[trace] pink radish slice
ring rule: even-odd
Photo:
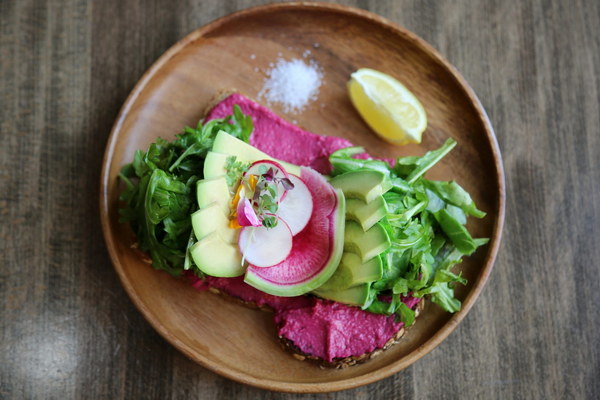
[[[313,199],[310,191],[302,179],[290,173],[289,178],[294,186],[293,190],[290,190],[284,200],[279,203],[277,216],[286,222],[294,236],[305,228],[311,217],[313,209]]]
[[[239,236],[238,243],[239,248],[243,255],[245,260],[257,267],[269,267],[279,263],[288,257],[292,247],[292,234],[290,229],[284,221],[278,220],[277,226],[271,228],[267,228],[263,226],[242,228]]]
[[[251,164],[247,171],[244,174],[244,178],[250,175],[254,175],[261,176],[261,166],[266,167],[266,170],[273,169],[273,177],[280,179],[285,178],[289,179],[289,175],[282,165],[274,161],[268,160],[260,160]],[[284,188],[282,184],[277,184],[278,196],[278,201],[282,201],[286,196],[288,191]]]
[[[309,189],[313,198],[313,208],[312,215],[308,224],[299,234],[293,237],[293,246],[289,256],[280,263],[268,268],[257,268],[251,264],[247,268],[244,281],[254,287],[267,293],[277,296],[298,296],[317,288],[330,278],[339,264],[343,250],[344,240],[344,233],[345,201],[342,193],[333,189],[322,175],[309,168],[301,167],[301,179]]]
[[[260,168],[262,164],[266,169],[273,168],[275,173],[275,177],[280,178],[289,178],[289,175],[282,165],[275,161],[267,160],[259,160],[252,163],[244,175],[252,174],[255,175],[261,175]]]

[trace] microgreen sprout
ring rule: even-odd
[[[225,177],[227,184],[232,192],[235,188],[240,181],[245,171],[249,168],[250,164],[240,161],[236,161],[237,156],[229,156],[226,160],[225,168],[227,172],[226,173]]]
[[[287,178],[283,177],[278,177],[276,169],[268,167],[264,165],[260,165],[258,170],[259,175],[254,175],[256,178],[256,183],[253,188],[249,183],[249,179],[244,179],[244,184],[246,189],[246,196],[251,199],[251,203],[258,217],[266,228],[272,228],[277,226],[278,220],[276,214],[279,207],[279,203],[281,198],[279,194],[279,184],[283,187],[284,191],[292,190],[294,187],[293,183]]]

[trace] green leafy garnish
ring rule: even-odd
[[[235,187],[240,181],[244,173],[249,167],[251,163],[245,163],[241,161],[236,161],[237,156],[229,156],[226,160],[225,168],[226,170],[226,174],[225,176],[227,184],[230,189]]]
[[[382,256],[384,270],[382,279],[371,283],[369,299],[363,307],[370,312],[389,315],[396,314],[405,324],[410,325],[414,320],[414,312],[401,301],[401,296],[411,295],[417,297],[429,296],[432,301],[448,312],[457,312],[462,305],[454,294],[454,285],[467,283],[466,279],[452,271],[453,266],[461,262],[463,256],[472,254],[479,246],[487,243],[487,239],[473,239],[465,227],[468,215],[481,218],[486,214],[478,209],[468,193],[455,182],[430,181],[424,178],[424,174],[455,147],[456,142],[449,138],[439,149],[431,151],[420,157],[402,157],[397,159],[394,168],[384,161],[357,159],[352,157],[364,152],[362,147],[351,147],[336,151],[329,157],[333,167],[333,176],[347,172],[359,170],[375,170],[385,173],[393,188],[382,196],[387,204],[387,215],[380,222],[386,230],[391,240],[391,246]]]
[[[278,210],[277,191],[277,181],[268,175],[269,171],[265,166],[261,165],[259,168],[259,174],[252,198],[251,203],[259,219],[265,227],[270,228],[277,226],[277,219],[275,215]]]
[[[240,180],[240,178],[236,181],[244,186],[244,195],[249,201],[257,217],[265,228],[273,228],[277,226],[278,220],[276,216],[279,206],[279,184],[285,192],[291,190],[295,187],[288,178],[276,176],[276,169],[262,164],[258,166],[258,174],[252,174]],[[235,174],[235,162],[228,163],[231,167],[227,169],[227,174]]]
[[[412,184],[428,170],[439,161],[456,146],[456,141],[450,138],[438,149],[431,151],[420,157],[412,156],[398,158],[394,167],[393,170],[397,175],[405,180],[408,184]]]
[[[124,166],[121,170],[119,176],[126,186],[120,197],[124,207],[119,209],[120,222],[129,222],[137,238],[139,249],[150,254],[153,267],[178,276],[185,269],[189,269],[193,262],[187,251],[194,244],[190,216],[197,208],[195,187],[198,180],[203,178],[203,167],[206,154],[212,147],[216,134],[221,130],[247,142],[253,129],[252,117],[242,114],[240,107],[235,104],[232,115],[204,123],[200,121],[195,128],[188,127],[171,142],[159,137],[145,152],[139,150],[135,152],[133,162]],[[235,164],[234,170],[238,173],[244,166]]]

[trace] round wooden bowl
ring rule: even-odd
[[[371,383],[402,370],[429,352],[448,336],[471,308],[490,274],[499,245],[504,216],[504,179],[500,153],[491,125],[476,95],[456,70],[429,45],[411,33],[374,14],[345,6],[317,3],[289,3],[267,5],[237,12],[217,20],[191,33],[161,56],[139,81],[126,101],[115,123],[107,145],[102,173],[100,206],[103,231],[110,255],[124,287],[135,304],[154,328],[167,340],[187,356],[213,371],[234,380],[266,389],[290,392],[323,392],[341,390]],[[300,114],[287,114],[276,105],[271,108],[285,118],[314,133],[344,137],[365,148],[373,156],[391,158],[403,155],[418,155],[438,147],[450,136],[458,140],[458,146],[427,175],[432,179],[456,180],[470,192],[479,207],[489,214],[482,220],[471,219],[467,225],[474,237],[489,237],[491,242],[463,261],[461,268],[469,284],[456,290],[464,305],[459,313],[449,314],[430,303],[400,342],[374,360],[342,370],[323,370],[310,363],[298,361],[280,347],[270,313],[246,308],[207,292],[196,291],[185,281],[152,269],[132,247],[132,237],[128,227],[118,222],[118,196],[122,187],[117,178],[120,167],[131,161],[136,149],[144,149],[159,136],[170,139],[185,126],[194,126],[203,115],[210,98],[222,89],[235,89],[250,97],[257,98],[269,68],[279,58],[300,58],[317,62],[323,71],[323,84],[318,98]],[[422,101],[430,122],[421,144],[399,147],[388,144],[373,134],[353,108],[346,93],[346,84],[351,73],[361,67],[374,68],[398,78]]]

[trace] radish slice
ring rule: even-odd
[[[244,177],[251,175],[255,175],[259,176],[262,175],[261,170],[266,168],[266,170],[272,169],[274,178],[282,179],[284,178],[289,179],[289,175],[282,165],[274,161],[268,160],[259,160],[250,165],[249,169],[244,173]],[[278,196],[278,201],[282,201],[286,196],[288,191],[284,188],[282,184],[277,184]]]
[[[303,230],[308,223],[311,217],[313,209],[313,200],[310,191],[304,182],[299,177],[290,174],[289,178],[294,186],[293,190],[290,190],[284,200],[280,202],[277,213],[278,217],[286,222],[294,236],[298,233]]]
[[[261,160],[255,162],[251,164],[247,171],[245,172],[244,176],[251,174],[256,175],[262,175],[260,171],[262,165],[268,169],[273,167],[274,173],[275,177],[280,178],[289,178],[289,175],[282,165],[274,161],[268,160]]]
[[[238,245],[246,261],[257,267],[269,267],[279,263],[288,257],[292,247],[292,234],[287,224],[283,221],[279,219],[277,225],[272,228],[267,228],[263,226],[257,227],[245,227],[241,229],[240,235],[238,241]]]

